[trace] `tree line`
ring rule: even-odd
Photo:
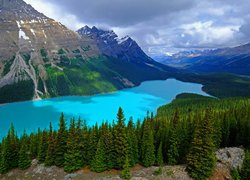
[[[248,149],[250,145],[250,99],[236,99],[214,100],[195,97],[190,98],[182,97],[177,99],[169,105],[159,108],[156,116],[148,113],[144,120],[135,121],[131,118],[126,122],[122,108],[119,108],[117,115],[117,120],[110,123],[104,122],[100,125],[97,124],[92,127],[87,126],[86,121],[71,119],[68,126],[63,113],[61,116],[58,130],[53,129],[52,124],[47,131],[46,129],[29,134],[25,133],[19,138],[16,133],[13,124],[7,134],[0,144],[1,157],[0,155],[0,172],[5,173],[14,168],[26,169],[30,167],[32,159],[36,159],[47,166],[55,165],[59,167],[63,167],[66,172],[73,172],[88,165],[92,171],[99,172],[114,169],[124,169],[123,173],[123,177],[129,179],[129,168],[138,163],[146,167],[154,165],[162,166],[165,164],[173,165],[187,163],[187,170],[190,176],[196,179],[205,179],[212,174],[216,163],[215,150],[221,147],[234,146],[243,146]],[[249,176],[249,159],[247,164],[248,170],[243,173],[242,178]],[[191,101],[193,105],[188,105]]]

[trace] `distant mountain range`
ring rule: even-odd
[[[198,51],[187,51],[178,53],[171,56],[159,56],[154,59],[164,64],[177,68],[193,72],[205,73],[214,72],[225,72],[243,75],[250,75],[250,43],[232,48],[227,48],[211,50]]]
[[[165,79],[176,70],[165,65],[158,63],[146,55],[134,40],[127,36],[121,39],[112,31],[105,31],[94,27],[90,28],[86,26],[76,32],[70,30],[59,22],[47,17],[43,14],[35,10],[32,6],[27,4],[22,0],[1,0],[0,5],[0,103],[67,95],[83,95],[114,91],[118,89],[134,86],[145,80],[160,79]]]

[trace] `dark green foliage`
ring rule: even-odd
[[[215,152],[215,147],[213,139],[213,121],[211,117],[211,111],[207,110],[204,118],[196,128],[190,151],[187,157],[187,170],[191,177],[201,180],[206,179],[211,175],[214,169],[216,161]]]
[[[47,154],[48,146],[48,134],[46,130],[44,130],[42,134],[42,137],[41,137],[38,149],[38,159],[40,163],[43,163],[45,160]]]
[[[67,172],[73,172],[81,168],[83,165],[81,154],[81,152],[79,142],[79,132],[76,127],[74,118],[73,120],[71,120],[68,136],[67,143],[67,150],[65,154],[64,170]]]
[[[130,180],[132,176],[129,167],[130,169],[130,165],[128,157],[125,158],[125,163],[124,163],[122,172],[121,173],[121,177],[126,180]]]
[[[10,70],[10,68],[14,61],[15,57],[14,55],[10,60],[6,61],[2,75],[5,76]]]
[[[179,73],[181,74],[176,74],[175,77],[179,80],[186,82],[190,82],[203,84],[204,85],[202,89],[209,94],[219,98],[240,97],[250,97],[250,78],[247,76],[240,76],[232,74],[219,73],[201,74],[185,74]]]
[[[8,142],[9,146],[9,157],[8,155],[7,160],[9,163],[9,168],[12,169],[18,167],[18,160],[20,144],[19,145],[19,140],[16,134],[13,124],[12,124],[10,129],[8,133],[6,141]]]
[[[91,170],[99,173],[105,171],[107,168],[105,162],[105,152],[103,138],[100,138],[98,143],[97,146],[97,150],[94,158],[91,163]]]
[[[62,48],[58,50],[58,54],[60,54],[61,55],[67,53],[63,50],[65,49],[62,49]]]
[[[155,153],[154,142],[153,131],[151,126],[150,121],[146,120],[148,121],[144,121],[143,133],[142,137],[141,152],[141,157],[143,166],[147,167],[152,166],[155,162]]]
[[[106,169],[109,170],[115,167],[114,153],[113,138],[112,132],[110,127],[109,127],[108,123],[106,123],[102,125],[101,129],[102,133],[101,131],[101,137],[105,137],[103,139],[104,143],[105,159],[105,161]]]
[[[117,118],[117,123],[114,127],[114,154],[115,152],[114,157],[115,155],[114,159],[116,160],[116,168],[122,168],[124,164],[126,157],[128,149],[128,145],[126,133],[125,124],[125,119],[123,111],[121,107],[118,109]]]
[[[31,160],[29,152],[28,139],[28,137],[25,131],[21,139],[21,147],[19,152],[18,167],[23,170],[24,170],[30,167],[31,165]]]
[[[33,98],[34,94],[34,85],[32,80],[28,80],[26,81],[22,81],[11,85],[7,85],[1,88],[0,89],[0,103],[6,103],[20,101],[30,100]]]
[[[29,139],[30,143],[29,141],[30,146],[29,144],[30,157],[32,158],[36,158],[38,155],[38,150],[40,149],[38,149],[41,136],[41,132],[39,128],[37,133],[34,133],[36,132],[30,134]]]
[[[90,130],[89,141],[87,144],[87,155],[85,161],[86,159],[86,164],[89,165],[90,165],[95,155],[97,149],[98,139],[98,126],[96,125]]]
[[[163,161],[162,146],[162,142],[161,142],[158,148],[156,158],[156,163],[158,166],[162,166],[164,162]]]
[[[22,57],[26,63],[27,64],[29,64],[29,61],[31,57],[29,53],[22,53],[21,55]]]
[[[240,172],[236,169],[233,169],[231,172],[232,180],[241,180],[239,173]]]
[[[55,133],[53,133],[52,125],[50,122],[50,127],[48,139],[48,147],[46,156],[45,161],[45,165],[47,166],[51,166],[55,164],[54,160],[55,162]]]
[[[10,149],[9,143],[10,142],[5,140],[7,139],[3,139],[2,141],[1,148],[1,157],[0,161],[1,159],[0,164],[0,173],[3,173],[1,174],[8,172],[8,170],[10,170],[8,159],[9,154],[10,152],[9,147]]]
[[[12,124],[9,130],[7,136],[4,140],[3,138],[1,149],[1,154],[0,171],[1,173],[5,173],[14,168],[18,167],[19,151],[20,147],[19,140],[15,132],[14,126]]]
[[[245,157],[242,168],[241,167],[241,172],[240,174],[241,180],[248,180],[250,176],[250,150],[248,150],[247,152],[246,150]]]
[[[179,156],[178,149],[179,151],[178,146],[179,146],[178,139],[177,135],[175,130],[173,130],[171,131],[170,146],[168,152],[168,162],[170,165],[174,165],[177,164]]]
[[[133,167],[135,164],[139,162],[138,141],[136,133],[136,130],[134,125],[133,120],[131,117],[128,123],[127,132],[128,149],[128,157],[130,161],[130,165]]]
[[[56,138],[55,147],[55,165],[59,167],[63,167],[64,163],[64,155],[66,151],[67,141],[67,134],[66,125],[64,117],[64,116],[63,112],[60,118],[60,121],[58,133]]]
[[[168,151],[168,163],[171,165],[173,165],[177,164],[177,163],[179,159],[179,141],[178,136],[176,131],[176,127],[173,127],[170,132],[169,148]]]

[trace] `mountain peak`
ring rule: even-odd
[[[122,38],[119,38],[117,34],[112,30],[108,30],[98,29],[98,28],[94,26],[90,28],[86,26],[76,31],[82,36],[86,36],[86,35],[90,37],[96,41],[99,47],[103,54],[119,59],[127,61],[146,62],[151,62],[152,59],[147,56],[139,46],[130,36],[126,36]]]

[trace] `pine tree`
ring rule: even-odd
[[[0,169],[0,173],[3,173],[1,174],[8,172],[9,168],[10,169],[8,160],[7,156],[8,157],[10,152],[9,150],[10,146],[9,148],[9,143],[7,139],[3,139],[2,141],[1,148],[1,154]]]
[[[128,156],[126,156],[125,162],[123,166],[123,169],[121,173],[121,177],[126,180],[130,180],[132,176],[129,167],[130,169],[130,166]]]
[[[172,126],[170,130],[170,138],[169,142],[168,157],[168,163],[171,165],[176,165],[179,159],[179,150],[178,152],[179,146],[179,138],[177,130],[177,126],[179,122],[179,111],[178,108],[175,112],[175,114],[172,122]]]
[[[34,159],[38,156],[39,144],[41,136],[41,132],[39,128],[37,133],[34,133],[36,132],[30,134],[29,138],[30,140],[30,144],[29,149],[31,158]]]
[[[31,160],[29,152],[28,141],[28,137],[26,133],[25,131],[21,139],[21,148],[19,152],[19,154],[18,167],[23,170],[24,170],[30,167],[31,165]]]
[[[48,134],[46,130],[44,130],[42,134],[42,136],[39,144],[38,153],[38,159],[40,163],[43,163],[45,160],[47,154],[48,146]]]
[[[81,152],[79,144],[79,139],[76,128],[75,121],[76,120],[72,119],[70,125],[67,142],[67,150],[65,154],[64,170],[67,172],[73,172],[81,168],[82,166],[82,159]]]
[[[114,128],[114,157],[115,155],[114,159],[116,160],[116,168],[120,169],[121,168],[123,167],[126,157],[128,148],[127,138],[126,134],[125,123],[125,119],[123,111],[121,107],[120,107],[117,114],[117,119],[118,121]]]
[[[177,134],[175,127],[174,126],[171,130],[170,135],[171,135],[169,143],[170,145],[168,151],[168,161],[169,165],[173,165],[177,164],[179,157],[178,146],[179,148],[179,142]]]
[[[162,147],[162,142],[161,142],[158,148],[157,153],[156,160],[156,164],[159,166],[163,166],[163,160]]]
[[[55,151],[55,165],[59,167],[63,167],[64,163],[64,155],[66,151],[67,139],[67,132],[66,125],[64,117],[64,115],[62,112],[60,119],[60,121],[58,133],[56,140]]]
[[[199,122],[198,126],[196,128],[193,141],[188,155],[187,158],[187,170],[191,177],[198,180],[202,180],[208,178],[212,173],[215,166],[216,161],[215,152],[215,147],[213,139],[213,123],[211,118],[211,114],[210,110],[207,110],[204,117],[203,121]]]
[[[18,167],[18,163],[19,151],[20,147],[19,140],[17,136],[15,131],[14,126],[12,123],[11,126],[7,136],[7,140],[9,144],[9,149],[10,153],[9,151],[7,158],[7,161],[9,165],[9,169],[12,169]]]
[[[128,123],[127,132],[128,148],[128,157],[130,161],[130,165],[133,166],[137,163],[138,163],[139,159],[138,142],[136,133],[135,128],[133,121],[133,120],[131,117]]]
[[[105,162],[107,170],[109,170],[113,168],[114,168],[115,165],[114,160],[114,155],[113,138],[112,131],[111,127],[108,126],[108,122],[107,121],[103,128],[103,132],[102,137],[104,137],[106,138],[103,138],[104,144],[105,158]]]
[[[48,148],[45,160],[45,164],[46,166],[50,166],[54,165],[55,158],[54,154],[55,150],[55,141],[54,137],[55,138],[53,134],[52,124],[50,122],[50,127],[48,141]]]
[[[89,135],[89,139],[87,147],[87,155],[86,164],[90,165],[95,155],[96,151],[99,138],[98,137],[98,126],[97,124],[92,128],[90,130]]]
[[[81,135],[81,137],[82,139],[79,145],[80,146],[81,156],[82,156],[81,158],[84,165],[87,165],[89,162],[88,154],[89,144],[89,130],[85,119],[83,122],[83,126],[81,132],[82,137]]]
[[[105,154],[104,145],[103,138],[100,138],[98,142],[97,149],[94,159],[92,161],[91,166],[91,170],[99,173],[105,171],[106,169],[105,158]]]
[[[155,157],[154,150],[155,152],[154,145],[154,141],[153,132],[149,121],[145,121],[147,122],[144,122],[144,126],[142,140],[142,145],[141,149],[142,153],[142,162],[143,166],[148,167],[153,165],[155,161]]]

